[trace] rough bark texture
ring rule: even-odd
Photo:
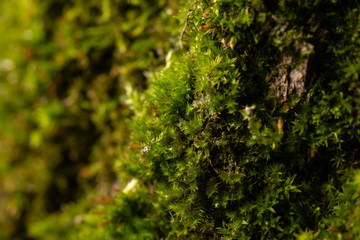
[[[295,46],[296,51],[298,51],[300,55],[299,59],[294,58],[294,57],[287,54],[283,55],[281,60],[277,67],[277,75],[270,80],[270,87],[275,91],[277,100],[280,104],[285,102],[289,99],[290,95],[295,94],[298,98],[306,91],[305,84],[310,54],[314,53],[314,46],[308,43],[307,45],[299,44]]]

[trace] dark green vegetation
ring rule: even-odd
[[[360,37],[360,4],[355,1],[261,1],[223,0],[213,1],[127,1],[123,0],[91,1],[1,1],[0,7],[6,10],[1,16],[2,25],[0,78],[0,152],[1,156],[0,173],[0,239],[312,239],[360,239],[360,174],[358,170],[360,158]]]

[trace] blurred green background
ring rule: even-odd
[[[171,33],[179,31],[178,21],[174,16],[178,14],[180,1],[150,0],[146,1],[132,0],[45,0],[5,0],[0,2],[0,181],[0,239],[71,239],[70,235],[77,231],[76,226],[88,220],[90,227],[100,228],[103,205],[111,202],[113,197],[127,182],[126,174],[120,169],[113,169],[116,161],[121,165],[129,133],[126,120],[132,113],[128,100],[134,89],[141,93],[146,87],[147,71],[154,70],[164,63],[168,51],[178,40],[171,37]],[[86,237],[96,239],[95,230]],[[92,213],[90,209],[99,209]]]

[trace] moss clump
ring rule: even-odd
[[[206,0],[197,2],[189,13],[182,44],[184,48],[173,53],[165,68],[153,75],[144,99],[135,111],[132,141],[140,146],[130,152],[132,161],[137,163],[133,170],[136,177],[156,194],[148,194],[163,212],[170,228],[166,234],[168,239],[289,239],[305,237],[312,232],[319,237],[325,237],[331,224],[328,219],[341,201],[342,185],[354,168],[358,166],[359,137],[356,131],[360,122],[357,116],[359,107],[357,67],[359,42],[356,38],[359,29],[357,4],[318,1],[299,4],[292,1],[284,1],[271,6],[261,1],[223,1],[209,4]],[[309,229],[304,234],[296,235],[302,230]]]
[[[32,0],[0,6],[21,6],[34,10],[19,20],[9,11],[4,18],[9,25],[19,23],[25,36],[10,35],[1,39],[2,43],[17,41],[17,52],[25,52],[21,56],[1,46],[5,54],[0,63],[1,87],[18,97],[8,98],[7,91],[0,91],[0,121],[6,126],[0,130],[3,161],[0,166],[1,179],[0,202],[5,214],[0,219],[2,228],[0,238],[11,239],[262,239],[357,239],[359,235],[359,186],[358,182],[360,106],[359,4],[355,1],[248,1],[244,0],[192,1],[124,1],[120,0],[63,2],[55,0],[40,2]]]

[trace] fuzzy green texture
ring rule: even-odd
[[[360,84],[359,80],[360,64],[360,3],[353,1],[319,0],[315,1],[229,0],[169,1],[109,0],[100,1],[20,0],[0,2],[0,6],[8,9],[2,18],[6,24],[0,26],[0,31],[10,33],[1,39],[0,86],[0,152],[1,156],[0,171],[0,233],[0,239],[297,239],[356,239],[360,237],[359,211],[360,195],[359,174],[360,146]],[[11,9],[27,9],[20,19]],[[6,48],[10,43],[17,47],[12,50]]]
[[[167,50],[175,44],[169,40],[172,31],[176,31],[177,20],[165,12],[164,8],[178,12],[178,4],[160,0],[144,1],[103,0],[105,1],[21,0],[17,1],[1,1],[1,23],[0,31],[3,36],[0,41],[0,125],[0,159],[0,239],[7,239],[101,239],[108,234],[101,228],[103,224],[104,206],[112,202],[117,190],[126,186],[127,174],[114,171],[114,162],[125,149],[129,133],[126,120],[133,113],[127,102],[126,89],[128,85],[141,92],[146,86],[146,72],[155,69],[164,63]]]
[[[163,70],[153,75],[143,102],[135,112],[132,140],[141,146],[132,155],[133,162],[138,161],[137,177],[150,188],[154,185],[155,199],[163,210],[168,212],[169,230],[165,239],[293,239],[297,237],[301,239],[331,239],[341,235],[355,239],[358,234],[356,214],[349,219],[343,215],[336,221],[334,215],[342,214],[340,209],[357,209],[357,195],[349,200],[345,197],[353,194],[342,190],[342,186],[351,173],[359,165],[359,83],[358,79],[359,65],[359,4],[353,2],[319,1],[298,3],[294,1],[269,2],[255,1],[229,1],[225,0],[210,4],[206,1],[198,1],[190,12],[183,49],[174,53]],[[289,94],[285,100],[276,96],[278,90],[271,87],[275,77],[281,75],[279,64],[286,64],[289,69],[302,69],[301,61],[308,59],[304,79],[304,90],[299,94]],[[299,46],[314,46],[312,51],[301,51]],[[336,232],[333,224],[350,226]],[[291,63],[283,62],[284,56],[291,56]]]

